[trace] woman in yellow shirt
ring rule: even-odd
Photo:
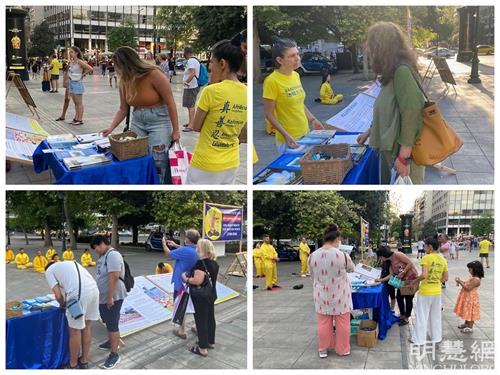
[[[322,80],[322,84],[320,88],[320,100],[322,104],[336,104],[343,101],[343,95],[341,94],[334,94],[334,92],[332,88],[330,83],[331,79],[331,75],[329,73],[325,73],[323,76]]]
[[[63,253],[63,260],[74,260],[74,255],[73,251],[69,248],[67,248]]]
[[[298,147],[296,141],[306,135],[309,131],[309,121],[314,129],[324,129],[322,123],[315,118],[304,103],[306,95],[301,83],[300,76],[295,70],[299,68],[301,59],[299,53],[296,42],[290,39],[275,38],[273,41],[272,52],[273,59],[278,68],[264,80],[263,87],[264,110],[266,119],[271,127],[276,129],[276,146],[280,154],[285,152],[287,147],[294,148]]]
[[[8,264],[14,261],[15,259],[15,255],[11,247],[7,247],[6,252],[6,263]]]
[[[51,260],[54,254],[56,254],[56,250],[52,247],[49,247],[46,252],[45,256],[48,261],[52,261]]]
[[[96,262],[93,261],[92,256],[88,249],[85,249],[81,257],[81,263],[83,266],[84,267],[89,267],[96,266]]]
[[[155,274],[164,274],[171,273],[173,272],[173,268],[169,263],[163,262],[159,262],[156,267],[155,272]]]
[[[36,255],[33,260],[33,267],[35,272],[41,273],[45,273],[45,268],[48,264],[48,261],[45,256],[43,256],[40,250],[36,250]]]
[[[441,296],[441,283],[448,281],[448,268],[446,259],[439,253],[439,243],[437,238],[427,238],[425,242],[426,255],[421,260],[422,274],[416,278],[413,282],[420,282],[416,307],[416,320],[410,341],[414,344],[419,345],[425,345],[427,340],[428,335],[433,343],[438,343],[442,341]]]
[[[299,247],[299,256],[301,264],[301,277],[305,277],[310,276],[308,268],[308,261],[310,253],[310,249],[305,238],[306,237],[301,237]]]
[[[237,170],[240,164],[239,155],[239,136],[246,122],[247,110],[247,86],[239,82],[237,74],[244,60],[244,54],[239,46],[233,45],[230,41],[224,40],[216,44],[212,50],[210,64],[211,72],[210,83],[201,93],[197,106],[193,123],[193,130],[201,133],[195,148],[187,175],[186,184],[233,184],[235,179]]]
[[[33,262],[30,262],[29,256],[25,253],[23,248],[21,248],[18,253],[15,257],[15,262],[17,266],[18,269],[25,269],[33,266]]]

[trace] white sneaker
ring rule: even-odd
[[[327,355],[327,351],[319,351],[319,357],[322,358],[327,358],[328,354]]]

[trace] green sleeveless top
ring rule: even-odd
[[[395,75],[393,80],[382,88],[375,102],[373,113],[372,125],[369,143],[371,147],[379,151],[387,151],[391,152],[391,156],[395,158],[399,150],[400,145],[413,147],[423,127],[423,120],[422,113],[426,100],[416,82],[412,72],[408,65],[401,65],[395,70]]]

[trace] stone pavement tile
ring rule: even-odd
[[[263,346],[277,348],[287,349],[291,349],[303,346],[303,336],[289,333],[291,332],[283,332],[281,333],[267,334],[258,339],[254,340],[254,346]]]
[[[493,136],[494,132],[493,125],[493,121],[489,121],[488,119],[484,118],[475,118],[470,116],[466,117],[462,116],[462,119],[465,123],[470,132],[474,135],[478,133],[487,133]]]
[[[448,185],[446,184],[452,185],[457,184],[457,177],[455,174],[449,173],[438,168],[431,167],[427,167],[425,171],[425,176],[424,180],[426,184],[433,185],[431,184]],[[444,160],[441,164],[446,167],[453,168],[453,165],[450,158]]]
[[[401,351],[384,352],[382,356],[381,353],[375,351],[371,351],[375,348],[371,348],[368,352],[365,369],[402,369],[402,362]]]
[[[460,155],[456,154],[451,156],[451,160],[454,168],[457,172],[467,172],[468,174],[481,173],[491,173],[492,178],[491,183],[493,183],[493,169],[487,158],[485,156],[477,155],[466,155],[462,154]],[[464,173],[460,173],[457,177],[459,178],[459,184],[462,177],[463,177]]]
[[[492,185],[494,182],[494,176],[492,171],[487,173],[475,173],[459,174],[457,178],[458,180],[458,185]]]
[[[287,349],[288,350],[277,349],[270,347],[262,347],[267,349],[265,353],[256,359],[254,358],[254,368],[265,369],[279,369],[292,368],[294,364],[304,351],[308,343],[307,341],[302,341],[302,345],[299,347]],[[308,368],[312,368],[310,363]]]
[[[332,350],[328,350],[328,357],[324,359],[319,358],[318,351],[317,342],[315,342],[307,348],[307,349],[293,365],[293,369],[362,369],[366,366],[368,354],[368,350],[364,348],[355,348],[353,345],[351,339],[351,350],[350,355],[344,356],[339,356]]]
[[[461,137],[464,142],[462,146],[453,156],[478,156],[476,155],[484,156],[484,154],[475,139],[475,138],[472,137],[470,133],[461,133],[457,132],[457,134]]]
[[[447,116],[445,119],[448,125],[452,127],[456,132],[464,133],[468,133],[470,131],[469,130],[465,124],[461,117],[457,116],[458,117]]]

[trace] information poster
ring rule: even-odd
[[[241,241],[242,236],[243,214],[243,207],[237,207],[214,204],[205,202],[204,205],[203,232],[203,237],[211,240],[212,241]]]
[[[36,120],[23,116],[16,115],[8,112],[6,114],[6,156],[8,160],[31,163],[32,161],[32,156],[38,144],[42,142],[48,134],[42,129]]]

